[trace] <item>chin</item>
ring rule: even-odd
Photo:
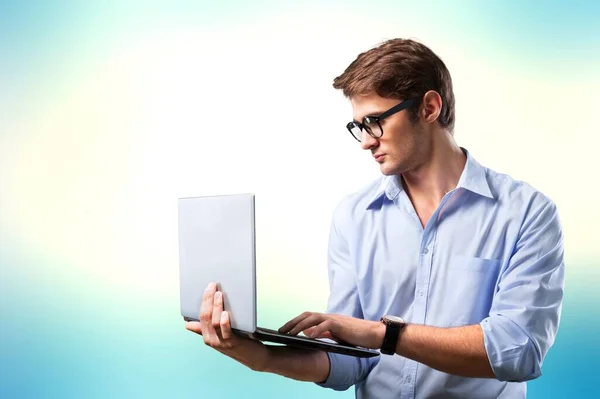
[[[380,169],[382,174],[385,176],[389,176],[394,174],[386,168],[382,166]]]
[[[380,169],[382,174],[386,176],[395,175],[399,175],[405,172],[405,167],[404,169],[401,165],[393,164],[389,164],[384,162],[383,164],[380,164]]]

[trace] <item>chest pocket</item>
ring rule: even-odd
[[[441,265],[434,282],[437,287],[431,287],[439,290],[440,294],[437,303],[430,304],[430,309],[437,319],[435,324],[446,326],[456,326],[476,324],[488,316],[496,288],[501,263],[500,259],[487,259],[461,255],[451,255],[445,265]]]

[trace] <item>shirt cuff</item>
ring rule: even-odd
[[[541,375],[541,367],[537,359],[535,346],[529,336],[516,324],[509,319],[503,316],[493,316],[485,319],[480,323],[483,333],[485,350],[488,356],[491,367],[497,379],[501,381],[516,382],[521,382],[531,380]]]
[[[320,386],[338,391],[344,391],[365,377],[370,369],[374,366],[369,359],[358,358],[351,356],[328,352],[327,353],[330,364],[330,369],[328,377],[323,383],[315,383]]]

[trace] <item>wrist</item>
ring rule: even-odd
[[[383,343],[386,331],[386,325],[381,322],[376,322],[374,333],[374,341],[375,343],[373,349],[380,349]]]
[[[330,372],[330,361],[327,353],[319,350],[295,348],[294,347],[274,345],[276,346],[266,346],[268,355],[265,356],[265,362],[264,367],[260,370],[254,370],[280,375],[289,378],[301,381],[307,381],[321,383],[327,380]]]
[[[397,316],[391,315],[386,315],[381,318],[381,324],[385,327],[385,332],[380,348],[380,353],[387,355],[392,355],[396,354],[399,340],[400,334],[406,325],[406,322],[401,318]]]
[[[276,346],[271,346],[265,345],[264,348],[265,350],[263,355],[258,357],[260,360],[257,365],[257,367],[252,370],[256,371],[268,373],[276,373],[278,368],[276,362],[277,364],[277,355],[275,351]]]

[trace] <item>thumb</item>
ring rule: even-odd
[[[201,323],[197,321],[192,321],[194,322],[186,322],[185,327],[188,331],[191,331],[196,333],[202,335],[201,324]]]

